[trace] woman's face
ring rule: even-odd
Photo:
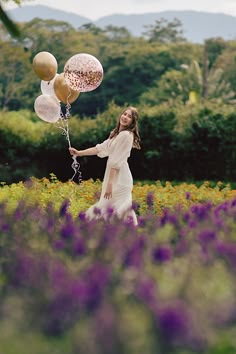
[[[132,111],[129,109],[128,109],[124,111],[120,117],[120,127],[124,129],[128,128],[132,123],[133,119],[132,118]]]

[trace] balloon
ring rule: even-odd
[[[34,106],[35,111],[39,118],[40,118],[44,121],[51,123],[55,123],[59,120],[60,116],[61,109],[60,104],[54,96],[47,95],[43,94],[43,95],[38,96],[35,101]]]
[[[54,56],[51,53],[43,51],[44,52],[40,52],[34,57],[33,62],[33,68],[35,72],[40,79],[45,81],[49,81],[53,79],[57,72],[58,65],[56,60]]]
[[[101,84],[103,77],[103,69],[101,64],[98,59],[93,56],[89,54],[84,53],[80,53],[73,56],[67,61],[64,68],[64,72],[65,80],[72,89],[81,92],[86,92],[94,90]]]
[[[46,94],[48,95],[55,96],[54,88],[54,84],[56,77],[60,74],[56,74],[52,80],[48,81],[46,81],[42,80],[41,83],[41,90],[42,94]]]
[[[56,78],[54,82],[54,91],[57,98],[62,102],[66,104],[69,103],[73,103],[78,97],[80,93],[81,92],[76,91],[71,89],[66,82],[64,77],[64,73],[60,73]]]

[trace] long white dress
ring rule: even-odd
[[[102,189],[100,198],[98,202],[90,207],[86,212],[86,216],[90,219],[95,219],[102,218],[106,220],[111,217],[111,213],[121,219],[131,222],[135,225],[137,225],[137,218],[132,206],[132,198],[133,180],[127,160],[130,155],[133,143],[133,133],[128,131],[121,131],[115,138],[106,140],[102,143],[96,145],[98,152],[97,156],[101,158],[108,157],[105,173],[102,185]],[[108,199],[104,198],[106,188],[108,181],[111,167],[118,170],[116,178],[113,182],[112,187],[112,198]]]

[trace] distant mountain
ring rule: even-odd
[[[130,15],[114,15],[102,17],[95,22],[100,27],[106,26],[111,23],[116,26],[125,26],[134,36],[139,36],[146,30],[144,26],[152,24],[157,20],[164,18],[170,21],[177,17],[181,21],[185,38],[192,42],[202,43],[205,39],[215,37],[221,37],[225,39],[236,39],[236,17],[222,14],[216,14],[193,11],[164,11],[157,13],[150,13]]]
[[[95,21],[85,17],[72,13],[59,10],[45,6],[37,5],[28,6],[21,6],[7,12],[16,22],[26,22],[30,21],[35,17],[43,19],[53,19],[69,22],[73,27],[77,28],[86,23],[93,23],[102,28],[108,25],[112,25],[120,27],[126,27],[133,36],[141,36],[146,29],[145,26],[155,24],[155,21],[161,18],[164,18],[170,21],[177,17],[180,20],[183,26],[184,35],[190,42],[201,43],[207,38],[220,37],[224,38],[225,40],[236,39],[236,17],[228,15],[193,11],[165,11],[157,13],[133,14],[128,15],[120,14],[105,16]]]
[[[18,22],[28,22],[37,17],[43,19],[49,19],[68,22],[70,24],[74,27],[77,28],[86,23],[92,22],[90,19],[73,13],[71,12],[67,12],[53,8],[41,5],[34,5],[24,6],[22,5],[14,9],[7,11],[8,15],[14,20]]]

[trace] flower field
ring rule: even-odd
[[[234,354],[236,350],[236,193],[229,185],[218,181],[213,187],[209,181],[199,185],[183,183],[178,185],[158,182],[150,184],[136,183],[133,192],[134,207],[140,224],[136,227],[127,222],[121,222],[110,215],[109,222],[85,220],[84,212],[99,196],[101,182],[89,180],[78,185],[73,182],[61,183],[53,174],[50,179],[45,178],[40,180],[33,178],[28,182],[9,185],[1,184],[0,197],[0,354],[7,354],[153,354],[190,354],[194,353],[215,354]]]

